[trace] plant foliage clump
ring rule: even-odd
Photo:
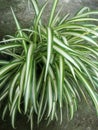
[[[70,18],[68,14],[61,18],[59,17],[60,11],[55,14],[55,10],[57,5],[58,0],[54,0],[53,5],[47,25],[44,25],[41,19],[44,10],[47,5],[47,1],[40,9],[36,0],[31,0],[31,2],[34,7],[35,11],[35,15],[33,24],[30,29],[21,29],[20,25],[14,13],[13,9],[11,9],[17,28],[17,33],[13,36],[9,36],[1,42],[0,49],[0,55],[8,57],[3,59],[0,58],[0,102],[3,109],[4,107],[2,117],[4,118],[7,111],[9,110],[12,121],[12,126],[14,127],[15,116],[17,112],[27,115],[31,122],[31,129],[33,125],[33,115],[36,114],[38,124],[45,117],[49,122],[58,118],[58,110],[60,115],[60,122],[62,122],[62,108],[66,108],[69,119],[72,119],[75,111],[77,111],[78,103],[83,97],[87,103],[87,97],[90,97],[98,114],[98,26],[94,23],[98,22],[98,19],[93,17],[93,15],[98,15],[98,11],[91,11],[86,7],[80,10],[74,17]]]

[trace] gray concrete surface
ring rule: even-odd
[[[66,116],[66,111],[67,110],[63,109],[63,121],[61,125],[59,124],[61,123],[53,121],[49,126],[46,126],[47,122],[44,120],[41,122],[39,126],[37,126],[36,122],[36,118],[34,118],[34,129],[32,130],[98,130],[98,119],[96,115],[95,108],[94,110],[93,105],[88,106],[83,102],[82,101],[79,105],[78,111],[75,114],[73,120],[72,120],[68,122]],[[21,115],[19,116],[18,114],[17,119],[15,123],[16,128],[15,130],[30,130],[30,125],[27,121],[26,117]],[[4,121],[3,122],[0,118],[0,130],[14,130],[11,126],[11,123],[9,118],[8,118]]]
[[[33,21],[34,11],[30,5],[30,2],[28,7],[28,1],[30,0],[0,0],[0,38],[7,34],[12,34],[14,33],[16,28],[15,25],[12,15],[10,7],[12,7],[14,9],[15,13],[18,18],[18,19],[21,24],[21,25],[23,28],[28,27],[32,24]],[[74,13],[80,8],[84,6],[88,6],[94,9],[97,9],[98,4],[98,0],[59,0],[59,4],[58,5],[57,10],[61,8],[62,8],[62,14],[69,13],[73,14]],[[44,18],[43,18],[45,22],[47,21],[53,0],[49,0],[49,3],[45,11],[44,12]],[[38,0],[40,6],[46,1],[44,0]]]

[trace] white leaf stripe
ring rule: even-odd
[[[4,51],[2,50],[13,48],[22,46],[19,44],[14,44],[16,43],[12,44],[2,45],[0,45],[0,51]]]
[[[11,9],[12,13],[16,24],[17,29],[19,32],[20,37],[24,37],[23,34],[23,33],[17,19],[14,12],[12,8]],[[27,53],[27,49],[25,40],[22,40],[22,43],[24,47],[25,53]]]
[[[41,87],[44,75],[44,67],[40,75],[37,85],[37,94],[41,93],[40,92]]]
[[[60,72],[59,77],[59,81],[60,79],[59,84],[59,96],[60,100],[59,98],[60,108],[60,114],[61,118],[60,119],[60,123],[62,123],[62,109],[63,105],[62,107],[63,103],[63,92],[64,78],[64,61],[62,56],[59,56],[59,74]]]
[[[64,35],[70,35],[74,36],[79,37],[93,44],[97,47],[98,47],[97,41],[96,43],[92,38],[87,36],[83,34],[82,35],[78,33],[74,32],[65,32]]]
[[[0,95],[0,102],[8,95],[8,91],[4,91],[6,92],[2,93],[2,95]]]
[[[81,71],[80,67],[78,65],[74,59],[70,56],[62,49],[55,45],[52,47],[61,55],[66,59],[69,61],[77,68]]]
[[[55,78],[56,80],[54,72],[51,66],[49,66],[49,74],[51,78],[53,86],[54,92],[55,92],[54,101],[57,101],[57,87],[56,86],[57,84]],[[43,57],[43,61],[45,62],[46,65],[46,59],[47,58]]]
[[[27,55],[26,60],[26,73],[25,71],[26,75],[25,73],[25,78],[24,91],[26,95],[25,96],[25,114],[27,111],[28,106],[29,102],[30,94],[31,83],[32,69],[33,65],[32,67],[33,61],[33,50],[34,52],[33,44],[30,44]]]
[[[9,95],[9,99],[12,104],[13,97],[13,95],[16,85],[17,85],[17,81],[19,77],[20,73],[17,73],[12,81],[11,85],[10,86]]]
[[[67,22],[65,20],[71,15],[69,13],[67,14],[63,17],[59,23],[60,26],[63,22]]]
[[[41,96],[39,105],[38,118],[37,117],[38,121],[37,119],[38,125],[39,123],[41,119],[39,118],[41,118],[41,114],[43,107],[42,109],[44,100],[45,94],[46,87],[45,89],[45,87],[46,85],[44,81],[42,92],[42,95]]]
[[[46,6],[48,1],[46,1],[46,2],[41,9],[37,17],[36,24],[35,26],[37,27],[39,22],[40,25],[41,23],[41,19],[40,19],[43,12]]]
[[[52,89],[50,77],[48,75],[48,103],[49,109],[47,117],[49,117],[50,114],[52,110],[53,101],[52,100]]]
[[[60,82],[59,80],[59,87],[60,101],[60,108],[62,108],[62,100],[63,96],[62,98],[63,93],[62,95],[63,91],[64,79],[64,61],[62,56],[60,56],[59,59],[59,68],[60,66],[59,71],[60,71],[59,78]]]
[[[96,108],[97,113],[98,115],[98,101],[97,97],[95,93],[92,89],[91,87],[86,80],[78,71],[77,69],[76,71],[78,75],[81,79],[85,86],[85,87],[89,93],[93,101]]]
[[[36,15],[40,14],[39,13],[39,9],[38,4],[36,0],[31,0],[32,4],[34,7]]]
[[[37,88],[36,83],[36,63],[37,62],[33,61],[33,67],[32,72],[33,70],[32,81],[32,85],[31,92],[32,90],[31,95],[31,97],[33,101],[33,106],[36,113],[37,113],[37,101],[36,103],[37,97],[37,90],[36,86]]]
[[[68,90],[66,86],[64,84],[64,88],[67,98],[70,109],[70,119],[74,118],[73,117],[74,111],[73,101],[71,95]]]
[[[19,94],[18,104],[18,108],[19,112],[21,112],[20,105],[21,105],[21,101],[22,97],[25,92],[24,91],[24,86],[25,78],[26,66],[26,62],[22,68],[22,69],[20,73],[20,77],[19,90],[20,91]]]
[[[48,25],[51,26],[53,19],[55,11],[58,1],[59,0],[54,0],[53,5],[50,16],[49,23]]]
[[[53,39],[52,38],[52,32],[50,28],[48,27],[47,31],[48,35],[47,48],[47,61],[46,66],[45,77],[44,82],[46,79],[47,75],[50,61],[52,50]]]
[[[31,75],[32,70],[31,72],[32,68],[31,67],[29,73],[28,78],[26,84],[25,97],[24,95],[25,100],[24,98],[25,106],[25,114],[27,112],[29,103],[30,102],[30,98],[31,86],[32,88],[31,83],[31,79],[32,73]]]
[[[81,9],[77,12],[76,17],[81,15],[82,14],[86,12],[84,11],[89,11],[91,9],[89,7],[85,7]]]
[[[9,65],[5,65],[5,66],[0,68],[0,79],[1,77],[1,76],[8,72],[9,71],[16,66],[22,63],[20,62],[16,61],[18,62],[14,62],[7,64]]]
[[[61,40],[54,36],[53,39],[54,42],[59,46],[69,51],[74,52],[76,52],[64,44]],[[66,40],[67,40],[67,39],[66,38]]]
[[[16,105],[18,100],[19,94],[19,86],[18,86],[15,92],[14,98],[11,106],[10,115],[13,113],[14,109],[17,105]]]
[[[88,11],[88,12],[80,14],[75,16],[75,18],[80,18],[85,17],[85,18],[90,15],[98,15],[98,11]]]
[[[6,114],[8,109],[8,105],[6,105],[3,111],[2,116],[2,120],[4,120]]]
[[[92,18],[75,18],[77,19],[72,19],[67,22],[68,23],[77,22],[81,22],[84,21],[82,22],[87,21],[94,21],[98,22],[98,19]]]

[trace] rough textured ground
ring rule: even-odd
[[[73,120],[69,122],[66,121],[66,114],[64,113],[67,113],[63,111],[63,123],[61,125],[57,122],[52,122],[47,128],[46,126],[46,122],[43,120],[40,124],[38,128],[35,122],[35,125],[34,130],[98,130],[98,119],[96,115],[95,111],[93,107],[93,105],[91,105],[92,107],[85,106],[87,105],[84,103],[82,103],[80,104],[78,109],[79,109],[77,113],[76,111],[76,113]],[[17,117],[16,126],[16,130],[30,130],[29,125],[27,122],[26,118],[21,116],[19,116]],[[0,120],[0,130],[13,130],[10,123],[10,119],[8,118],[7,120],[3,122],[4,121]]]
[[[28,5],[28,1],[30,0],[0,0],[0,37],[4,36],[6,34],[13,34],[16,28],[15,25],[12,15],[10,7],[12,7],[14,9],[15,13],[18,18],[19,22],[21,23],[22,27],[29,27],[33,21],[34,12],[32,8],[30,3]],[[88,6],[92,8],[96,9],[98,5],[98,0],[59,0],[59,2],[57,10],[61,8],[62,8],[62,12],[61,14],[69,13],[73,14],[74,13],[80,8],[84,6]],[[53,0],[49,0],[49,3],[45,11],[44,12],[44,22],[46,22],[48,18],[49,14],[50,10],[51,12],[51,7]],[[41,5],[46,1],[44,0],[37,0],[39,1],[39,5]]]

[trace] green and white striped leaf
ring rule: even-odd
[[[48,39],[47,44],[47,60],[45,73],[45,77],[44,81],[46,81],[46,79],[47,75],[50,62],[52,50],[53,48],[53,38],[52,34],[53,36],[51,28],[48,27],[47,32],[48,36],[47,41]]]

